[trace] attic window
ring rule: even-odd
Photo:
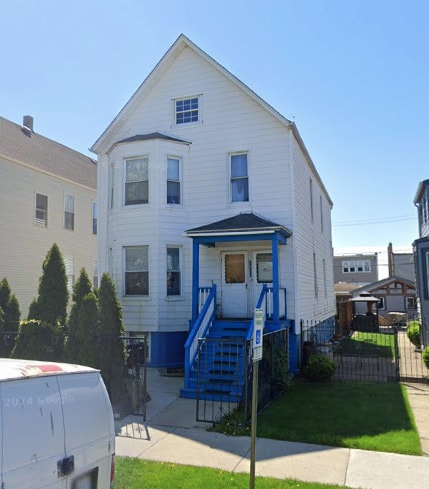
[[[182,124],[194,122],[199,122],[199,97],[193,97],[191,98],[179,99],[175,100],[175,124]]]

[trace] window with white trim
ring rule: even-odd
[[[180,254],[180,247],[167,247],[167,296],[181,296],[181,277]]]
[[[409,296],[407,297],[406,298],[406,309],[409,310],[413,310],[417,308],[416,303],[416,298],[413,296]]]
[[[370,260],[352,260],[348,261],[342,261],[342,269],[343,273],[370,273],[371,271],[371,265]]]
[[[37,223],[47,227],[48,209],[48,196],[42,194],[36,193],[35,219]]]
[[[147,157],[142,158],[125,159],[126,174],[125,179],[125,205],[147,204],[149,201],[149,162]]]
[[[425,259],[426,277],[426,286],[423,288],[424,292],[424,297],[426,300],[429,299],[429,252],[425,252],[424,255]]]
[[[174,102],[175,106],[175,124],[182,124],[194,122],[199,122],[199,98],[197,95],[196,97],[192,97],[180,99],[176,99]]]
[[[148,246],[132,246],[130,247],[124,247],[124,258],[125,262],[124,273],[124,289],[125,295],[149,295],[149,280],[148,257]]]
[[[230,154],[230,177],[231,199],[232,202],[249,202],[249,192],[248,169],[248,157],[247,153]]]
[[[313,265],[314,283],[314,288],[315,298],[319,297],[318,296],[318,291],[317,274],[316,257],[316,253],[313,253]]]
[[[92,232],[95,236],[97,234],[98,216],[97,204],[96,202],[92,202]]]
[[[64,199],[64,227],[65,229],[74,230],[74,219],[75,215],[74,210],[74,196],[65,194]]]
[[[168,157],[167,160],[167,204],[181,204],[180,192],[180,158]]]
[[[66,271],[67,281],[67,288],[69,293],[72,293],[73,291],[74,282],[75,278],[74,269],[74,258],[72,257],[65,257],[64,259],[64,263]]]
[[[92,277],[93,285],[96,287],[98,287],[98,261],[95,259],[93,259],[92,262]]]
[[[327,295],[327,283],[326,266],[326,261],[324,258],[322,262],[323,274],[323,280],[324,296],[326,299]]]

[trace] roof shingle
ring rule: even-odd
[[[96,190],[97,184],[97,171],[96,162],[91,158],[63,145],[31,131],[27,129],[23,130],[23,127],[0,116],[0,158],[21,163],[34,168],[87,187]]]

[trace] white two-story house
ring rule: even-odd
[[[185,342],[206,333],[213,319],[250,320],[259,301],[267,310],[266,330],[291,328],[291,363],[296,362],[298,324],[300,320],[332,324],[335,313],[331,233],[331,200],[295,125],[279,113],[242,82],[183,35],[181,34],[116,117],[91,148],[98,156],[99,260],[100,272],[109,272],[114,279],[122,303],[125,328],[130,335],[146,332],[150,339],[150,366],[183,367]],[[210,316],[209,320],[201,320],[203,314]]]

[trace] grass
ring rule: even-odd
[[[379,333],[359,332],[355,332],[351,338],[343,339],[336,347],[334,351],[336,351],[345,355],[362,354],[362,352],[369,356],[373,355],[388,358],[394,358],[394,335],[383,334]]]
[[[400,384],[389,383],[385,384],[340,382],[316,383],[295,381],[291,388],[270,406],[265,412],[258,416],[257,437],[377,451],[414,455],[423,455],[413,416],[409,403],[405,387]],[[226,418],[222,424],[216,426],[214,430],[229,434],[248,434],[248,429],[240,430],[233,426],[230,419]]]
[[[143,488],[158,489],[172,488],[179,489],[216,489],[223,487],[242,489],[249,488],[249,474],[228,472],[223,470],[148,461],[117,456],[114,489],[139,489]],[[259,489],[343,489],[347,486],[341,486],[316,483],[311,483],[288,479],[277,479],[261,477],[256,477],[255,486]]]

